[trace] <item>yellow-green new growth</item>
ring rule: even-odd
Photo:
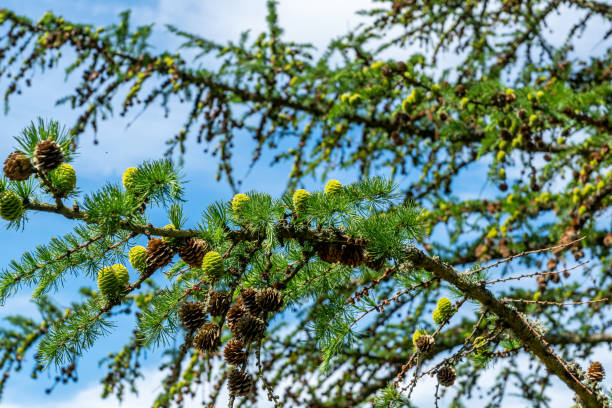
[[[141,246],[135,246],[130,249],[128,256],[131,267],[143,273],[146,268],[146,264],[147,252],[145,247]]]
[[[306,207],[308,198],[310,197],[310,193],[307,191],[303,189],[299,189],[294,192],[292,200],[293,200],[293,205],[296,213],[300,213],[304,211]]]
[[[122,183],[126,190],[129,190],[134,188],[134,181],[136,174],[138,170],[136,167],[130,167],[124,171],[122,178]]]
[[[202,263],[202,270],[206,276],[211,278],[215,278],[221,275],[224,271],[224,266],[223,259],[219,253],[215,251],[209,251],[204,257]]]
[[[52,171],[51,176],[53,183],[54,187],[61,193],[68,193],[74,190],[76,183],[76,173],[74,169],[71,165],[66,163],[61,163],[56,169]]]
[[[23,206],[21,198],[13,191],[6,191],[0,195],[0,216],[4,219],[10,221],[14,221],[20,218],[23,212]]]
[[[329,180],[326,184],[324,190],[325,194],[333,194],[338,192],[342,190],[342,185],[339,181],[334,179],[335,180]]]
[[[234,196],[232,200],[232,209],[235,213],[239,215],[241,214],[241,210],[246,202],[247,202],[251,199],[245,194],[239,193]]]
[[[416,348],[416,343],[417,339],[423,335],[426,335],[427,333],[426,331],[422,330],[419,329],[414,332],[412,339],[413,344]]]

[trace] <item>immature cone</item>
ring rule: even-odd
[[[36,164],[36,168],[40,171],[47,172],[57,168],[64,160],[64,156],[60,146],[54,140],[42,140],[37,143],[34,152],[34,160]]]
[[[292,199],[293,201],[293,205],[296,213],[302,213],[306,208],[307,203],[309,196],[310,198],[310,193],[307,191],[303,189],[299,189],[294,192]]]
[[[216,278],[220,276],[224,272],[224,268],[223,259],[219,253],[214,251],[209,251],[211,252],[207,252],[203,259],[201,268],[205,275],[211,278]]]
[[[596,361],[591,363],[588,369],[587,376],[590,381],[595,382],[601,382],[603,379],[605,375],[605,371],[601,363]]]
[[[434,338],[430,335],[422,335],[417,338],[418,339],[414,342],[416,347],[422,354],[428,353],[433,350],[435,343],[435,342]]]
[[[76,173],[74,169],[71,165],[66,163],[62,163],[54,170],[50,174],[51,179],[53,184],[57,191],[63,194],[66,194],[73,191],[76,185]]]
[[[251,375],[244,371],[238,369],[234,369],[229,373],[228,383],[228,387],[230,396],[246,396],[250,394],[252,388],[253,382]]]
[[[158,238],[153,238],[148,241],[147,250],[147,254],[146,263],[148,269],[154,271],[158,269],[162,268],[170,263],[172,259],[174,253],[170,246],[163,240]]]
[[[133,268],[140,272],[144,272],[146,268],[147,264],[147,249],[144,247],[139,245],[131,248],[129,252],[128,257],[130,263]]]
[[[231,365],[238,366],[242,365],[247,359],[247,355],[244,344],[240,340],[236,339],[231,339],[226,345],[223,352],[226,362]]]
[[[241,215],[241,211],[245,203],[247,203],[250,199],[247,195],[240,193],[234,196],[232,200],[232,209],[236,214]]]
[[[337,180],[329,180],[326,184],[324,190],[325,194],[334,194],[342,190],[342,184]]]
[[[193,340],[193,345],[197,350],[202,351],[207,351],[211,352],[216,350],[220,344],[220,338],[219,327],[215,322],[210,322],[202,325],[198,330]]]
[[[122,267],[125,268],[123,265],[117,264],[116,265],[102,268],[98,273],[97,280],[98,287],[102,295],[110,299],[116,299],[124,294],[126,285],[129,279],[129,274],[127,280],[124,274],[128,271],[123,272]]]
[[[247,312],[254,316],[256,316],[260,314],[262,310],[257,302],[256,297],[259,291],[256,289],[251,287],[243,290],[241,294],[242,303]]]
[[[10,221],[14,221],[20,218],[24,210],[21,198],[13,191],[6,191],[0,194],[0,216],[4,219]]]
[[[207,248],[207,243],[203,240],[191,237],[187,240],[177,248],[177,251],[182,260],[190,266],[196,268],[200,268],[202,265],[202,261]]]
[[[437,308],[433,310],[432,317],[432,318],[436,324],[441,324],[444,320],[444,319],[439,309]]]
[[[116,277],[119,284],[120,289],[123,289],[128,285],[129,281],[129,273],[127,269],[124,265],[120,264],[116,264],[112,266],[115,277]]]
[[[126,190],[130,190],[134,188],[134,180],[136,173],[139,170],[135,167],[131,167],[127,169],[123,172],[122,179],[122,183],[123,185]]]
[[[236,335],[237,324],[243,317],[247,315],[247,313],[243,306],[241,302],[239,302],[232,306],[228,311],[226,315],[226,319],[228,327],[233,334]]]
[[[10,153],[4,163],[4,173],[7,178],[11,180],[18,181],[23,181],[29,178],[32,173],[34,172],[34,168],[30,160],[23,152],[19,151],[15,151]]]
[[[256,341],[261,340],[265,336],[266,326],[265,322],[261,319],[247,314],[237,321],[235,328],[236,336],[246,344]]]
[[[226,311],[230,304],[231,299],[228,293],[220,291],[215,291],[210,293],[207,300],[207,312],[213,316],[220,316]]]
[[[188,332],[192,332],[196,330],[203,325],[207,321],[207,317],[204,311],[204,306],[202,302],[184,302],[179,309],[178,314],[179,320],[183,328]]]
[[[257,293],[255,297],[257,303],[260,308],[265,312],[275,312],[279,311],[283,304],[283,297],[282,293],[278,290],[274,288],[264,288]]]
[[[440,312],[445,318],[449,317],[453,314],[454,310],[451,301],[447,298],[444,297],[439,299],[437,303],[437,307],[440,311]]]
[[[451,366],[445,366],[438,370],[437,375],[438,382],[443,386],[448,387],[452,386],[454,383],[456,378],[456,374],[455,369]]]

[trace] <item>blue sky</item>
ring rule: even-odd
[[[2,6],[36,19],[49,9],[69,20],[104,25],[117,21],[118,12],[132,8],[132,21],[136,24],[156,23],[155,39],[161,49],[172,48],[177,44],[163,29],[164,24],[174,24],[186,30],[218,41],[236,39],[242,30],[251,29],[256,33],[265,28],[265,0],[229,0],[225,1],[187,0],[128,1],[107,0],[103,2],[77,0],[4,0]],[[114,118],[99,124],[99,145],[93,146],[91,130],[82,137],[80,154],[74,165],[77,171],[79,187],[85,192],[94,190],[108,180],[118,181],[124,169],[147,159],[158,158],[165,149],[165,140],[172,135],[187,113],[184,107],[177,107],[169,119],[165,119],[160,109],[150,109],[130,126],[126,127],[130,119]],[[97,367],[98,359],[121,346],[125,331],[120,330],[98,344],[80,363],[80,383],[58,387],[51,397],[44,395],[44,388],[52,384],[53,376],[33,382],[24,373],[13,375],[3,397],[2,406],[11,408],[36,407],[111,407],[120,406],[115,399],[101,400],[98,382],[103,373]],[[330,39],[356,25],[361,20],[353,12],[370,4],[370,0],[311,0],[307,2],[292,0],[281,1],[279,16],[287,38],[300,42],[312,42],[320,48]],[[37,116],[56,119],[68,125],[74,123],[77,114],[64,107],[54,107],[55,100],[66,93],[77,77],[71,78],[65,83],[62,70],[53,70],[35,78],[33,87],[26,90],[22,95],[13,97],[9,114],[0,118],[5,143],[0,146],[0,157],[6,157],[14,145],[8,141]],[[200,152],[203,147],[192,143],[188,145],[184,171],[190,181],[186,186],[188,202],[199,204],[188,207],[187,217],[195,224],[202,209],[213,200],[229,200],[232,194],[226,184],[214,182],[216,161]],[[24,232],[1,231],[3,250],[0,254],[0,265],[4,266],[12,259],[20,256],[24,249],[48,242],[51,237],[70,231],[72,225],[56,216],[45,214],[32,214]],[[288,168],[284,165],[269,169],[264,159],[245,181],[244,189],[256,189],[275,194],[283,191]],[[140,398],[129,397],[122,406],[126,407],[147,406],[154,396],[160,379],[154,355],[146,368],[147,380]],[[27,291],[23,291],[0,309],[0,316],[12,313],[34,313]],[[417,399],[425,408],[431,404],[432,381],[426,380],[417,390]],[[58,296],[61,302],[69,303],[77,283],[72,281]],[[482,195],[483,185],[466,184],[466,194]],[[569,394],[562,386],[554,396],[564,407]],[[395,56],[409,55],[409,50],[394,50]],[[250,160],[250,152],[246,143],[240,149]],[[346,183],[354,181],[348,173],[340,180]],[[308,188],[316,188],[315,183],[309,180]],[[126,328],[128,322],[124,320],[119,328]],[[167,222],[160,216],[158,220],[161,225]]]

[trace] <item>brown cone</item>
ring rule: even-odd
[[[25,156],[24,152],[19,151],[15,151],[10,153],[4,163],[4,168],[3,168],[5,176],[11,180],[18,181],[23,181],[29,178],[33,172],[34,168],[29,158]]]
[[[247,354],[245,350],[244,351],[245,346],[240,340],[236,339],[231,339],[226,345],[223,352],[226,362],[231,365],[238,366],[242,365],[247,359]]]
[[[174,253],[170,246],[162,239],[157,238],[153,238],[148,241],[147,250],[147,259],[146,257],[147,270],[152,271],[162,268],[170,263],[174,254]]]
[[[596,362],[592,362],[588,369],[587,376],[591,382],[601,382],[603,379],[605,375],[605,371],[603,367],[600,362],[594,361]]]
[[[349,267],[355,267],[364,263],[364,252],[362,247],[354,244],[325,244],[318,248],[317,249],[317,254],[321,260],[330,263],[334,263],[338,262]]]
[[[438,370],[437,375],[438,382],[443,386],[448,387],[452,386],[454,383],[456,378],[456,374],[455,369],[451,366],[445,366]]]
[[[422,353],[428,353],[433,350],[435,343],[435,342],[434,338],[430,335],[425,335],[425,334],[420,336],[415,340],[415,344],[418,350]]]
[[[275,312],[279,311],[283,304],[283,297],[282,293],[278,290],[274,288],[264,288],[257,293],[255,297],[257,303],[261,309],[265,312]]]
[[[43,140],[38,142],[35,148],[34,153],[36,168],[40,171],[48,172],[58,167],[64,160],[64,156],[60,146],[54,140]]]
[[[187,240],[177,248],[177,251],[182,260],[190,266],[196,268],[201,268],[202,264],[202,260],[204,256],[207,251],[207,245],[205,241],[200,239],[190,238]]]
[[[256,297],[259,291],[253,287],[244,289],[241,293],[242,303],[247,312],[255,316],[259,315],[262,311],[257,302]]]
[[[250,394],[252,388],[253,382],[251,375],[246,372],[237,369],[233,369],[229,375],[228,382],[228,387],[230,396],[246,396]]]
[[[226,317],[228,327],[232,333],[236,336],[236,328],[238,321],[244,317],[247,313],[243,306],[241,302],[238,302],[228,310]]]
[[[201,326],[198,330],[193,340],[193,345],[197,350],[202,351],[215,351],[219,347],[220,343],[220,338],[219,327],[216,323],[212,322],[208,322]]]
[[[179,310],[178,315],[181,325],[186,331],[191,332],[195,331],[207,321],[207,317],[204,311],[204,306],[202,302],[186,302],[181,305]]]
[[[237,337],[241,340],[246,344],[262,339],[264,337],[266,329],[266,324],[262,319],[246,314],[236,322],[235,329]]]
[[[226,292],[218,291],[214,291],[209,294],[207,302],[207,312],[211,314],[211,316],[219,316],[223,315],[229,306],[231,301],[230,296]]]
[[[334,245],[324,245],[317,250],[317,254],[321,260],[330,263],[335,263],[340,261],[341,255],[341,250],[340,246]]]

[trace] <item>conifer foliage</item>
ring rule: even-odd
[[[20,293],[31,293],[41,314],[40,321],[13,315],[0,325],[0,392],[25,362],[33,362],[32,377],[58,367],[57,383],[77,378],[79,358],[114,330],[120,314],[133,312],[134,327],[124,347],[105,358],[104,398],[134,389],[145,356],[162,347],[164,378],[154,407],[180,406],[206,382],[213,391],[204,401],[212,407],[226,396],[230,406],[277,406],[390,407],[414,406],[414,390],[427,375],[437,384],[430,401],[437,406],[443,397],[454,406],[468,406],[486,381],[486,407],[502,407],[509,392],[523,397],[529,405],[548,406],[553,375],[572,391],[576,408],[610,407],[605,361],[592,355],[601,343],[611,343],[608,300],[612,295],[612,217],[612,113],[612,6],[600,1],[442,1],[378,0],[361,14],[367,22],[330,42],[318,58],[309,45],[286,41],[278,19],[276,0],[268,0],[268,30],[253,38],[246,32],[238,41],[223,44],[169,27],[184,43],[178,50],[154,52],[151,26],[131,27],[127,11],[116,24],[98,28],[69,21],[50,12],[35,21],[0,8],[0,74],[6,102],[36,80],[37,72],[67,65],[66,73],[82,77],[75,90],[61,100],[80,113],[67,130],[54,121],[35,121],[23,130],[4,162],[0,188],[0,215],[10,229],[33,229],[28,217],[34,212],[52,213],[74,226],[72,231],[24,253],[0,271],[0,305]],[[117,109],[124,116],[158,102],[169,111],[178,103],[189,103],[188,117],[170,140],[168,154],[183,152],[190,137],[208,145],[219,165],[218,179],[224,178],[236,192],[204,208],[200,219],[189,221],[184,218],[184,193],[185,178],[169,159],[136,163],[89,194],[79,191],[79,170],[73,160],[81,138]],[[254,141],[253,165],[271,148],[275,163],[290,161],[286,193],[276,197],[257,191],[240,191],[233,165],[235,136],[247,131]],[[52,299],[66,280],[74,277],[85,284],[67,311]],[[546,35],[552,19],[563,12],[573,17],[565,35]],[[576,49],[584,32],[593,26],[604,27],[592,50]],[[358,172],[360,182],[346,183],[338,170]],[[167,213],[167,221],[156,224],[152,213]],[[312,189],[302,184],[312,176],[321,182]],[[406,44],[419,44],[419,51],[407,55]],[[400,48],[402,58],[389,58],[387,51]],[[212,58],[220,62],[209,69],[201,65]]]

